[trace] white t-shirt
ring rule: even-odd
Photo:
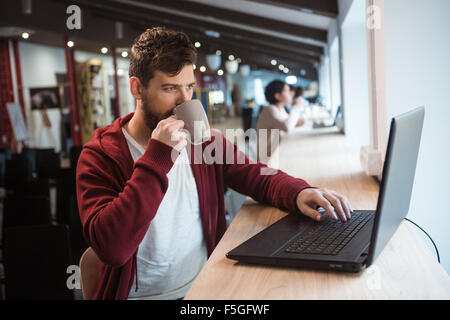
[[[207,260],[207,250],[203,235],[202,225],[199,210],[199,203],[196,185],[188,159],[187,150],[184,148],[167,175],[168,181],[168,188],[154,218],[151,222],[149,228],[138,249],[137,260],[138,291],[136,293],[136,279],[127,299],[176,299],[184,297],[191,286],[194,280]],[[144,154],[145,149],[141,146],[122,128],[132,156],[135,162]]]

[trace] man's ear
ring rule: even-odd
[[[134,77],[130,77],[129,81],[130,87],[130,91],[133,97],[137,100],[142,99],[143,89],[142,83],[141,82],[139,78],[132,76]]]

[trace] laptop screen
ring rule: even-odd
[[[420,107],[411,111],[393,118],[391,124],[389,138],[384,165],[381,185],[378,200],[376,213],[367,263],[367,267],[376,259],[393,235],[404,218],[408,214],[416,166],[422,131],[424,116],[424,107]]]

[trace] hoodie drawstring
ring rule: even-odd
[[[135,271],[136,287],[135,292],[139,291],[138,290],[138,277],[137,262],[137,252],[136,255],[134,257],[134,263]]]

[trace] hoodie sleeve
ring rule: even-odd
[[[80,156],[77,167],[76,182],[78,205],[85,238],[103,262],[114,267],[122,266],[133,256],[146,233],[150,223],[154,217],[168,187],[167,174],[173,165],[171,147],[156,140],[151,139],[145,153],[136,163],[131,177],[122,189],[116,177],[120,174],[116,165],[112,161],[93,149],[85,147]]]
[[[227,186],[240,193],[250,196],[255,200],[288,211],[298,210],[296,203],[296,198],[299,192],[307,188],[312,188],[307,182],[301,179],[293,177],[280,170],[273,169],[261,162],[256,163],[252,161],[234,144],[225,138],[223,135],[219,134],[223,140],[224,154],[224,181]]]

